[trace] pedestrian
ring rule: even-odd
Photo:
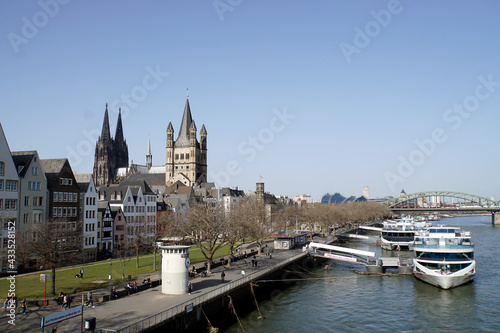
[[[255,267],[257,267],[257,264],[258,262],[255,258]]]
[[[80,270],[80,278],[82,278],[83,280],[84,270],[82,267]]]
[[[61,306],[65,309],[68,308],[69,304],[68,302],[69,302],[67,294],[65,294],[63,298],[63,306]]]
[[[61,292],[58,297],[58,305],[61,305],[62,307],[63,302],[64,294],[65,293]]]
[[[57,326],[56,326],[52,329],[51,333],[57,333]]]
[[[22,314],[26,314],[26,300],[24,297],[21,303]]]
[[[89,307],[94,307],[93,303],[93,299],[92,292],[88,292],[87,297],[87,302],[86,306]]]
[[[192,289],[192,284],[190,281],[188,284],[188,291],[189,295],[191,295]]]
[[[111,294],[111,299],[115,299],[118,298],[117,292],[115,287],[113,286],[111,289],[110,296]]]
[[[252,267],[256,266],[255,265],[255,260],[256,259],[252,258]]]
[[[134,292],[138,292],[136,291],[138,290],[136,281],[134,281],[133,286],[133,287]]]
[[[242,278],[246,277],[245,276],[245,272],[243,269],[241,272]]]
[[[225,274],[224,270],[223,272],[222,270],[221,277],[221,281],[224,282]]]
[[[7,310],[4,311],[7,311],[9,300],[10,302],[10,297],[7,297],[4,303],[3,308]]]

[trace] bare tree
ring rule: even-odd
[[[272,235],[275,229],[272,222],[271,212],[267,213],[265,205],[256,200],[256,196],[249,196],[240,202],[241,215],[245,230],[245,234],[254,239],[258,247],[258,254],[261,254],[263,242]]]
[[[127,263],[131,260],[131,257],[127,255],[131,251],[131,247],[129,242],[125,239],[119,241],[114,244],[114,255],[118,258],[120,265],[122,280],[125,280],[126,272],[126,267]]]
[[[178,221],[179,228],[186,234],[190,235],[195,243],[198,245],[203,255],[207,260],[207,272],[211,274],[211,264],[217,250],[221,248],[225,243],[223,236],[226,234],[228,229],[226,217],[222,206],[217,203],[213,204],[202,202],[191,206],[187,215]]]
[[[226,217],[227,229],[223,237],[225,243],[229,245],[229,249],[231,254],[235,253],[239,245],[236,244],[240,243],[240,246],[245,236],[246,229],[243,222],[244,217],[241,213],[243,212],[239,208],[239,204],[230,210]],[[228,264],[230,266],[230,260]]]
[[[81,236],[78,230],[77,223],[64,221],[60,217],[49,221],[45,224],[36,225],[31,228],[31,232],[33,236],[33,241],[26,243],[27,250],[39,259],[42,266],[51,270],[51,294],[55,296],[56,284],[56,269],[63,266],[82,262]]]

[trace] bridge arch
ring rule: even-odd
[[[494,208],[499,206],[499,202],[483,197],[465,193],[449,191],[429,191],[425,192],[420,192],[408,194],[382,202],[389,208],[403,208],[407,207],[410,208],[414,207],[437,208],[452,207],[463,208],[468,206],[488,208]]]

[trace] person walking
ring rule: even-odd
[[[26,300],[24,297],[21,303],[22,314],[26,314]]]
[[[82,267],[80,270],[80,278],[82,278],[83,280],[84,270]]]
[[[66,293],[63,298],[63,309],[67,309],[69,307],[69,303],[68,296]]]
[[[89,307],[94,307],[93,304],[93,297],[92,292],[88,292],[87,297],[87,302],[86,306]]]
[[[190,281],[188,284],[188,292],[190,296],[193,288],[192,285],[192,284]]]
[[[242,278],[246,277],[245,276],[245,272],[243,269],[241,272]]]
[[[221,282],[224,282],[225,274],[224,270],[223,272],[222,270],[221,277]]]

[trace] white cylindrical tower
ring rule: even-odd
[[[160,246],[162,253],[162,293],[167,294],[187,294],[188,278],[188,272],[190,264],[189,254],[188,250],[191,246],[175,245],[169,246]]]

